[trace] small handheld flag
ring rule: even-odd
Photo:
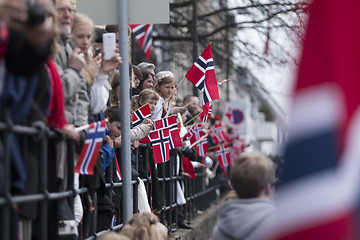
[[[74,170],[76,173],[88,175],[92,175],[94,167],[96,163],[100,148],[101,148],[103,140],[105,133],[105,128],[106,120],[101,121],[89,124],[89,129],[88,134],[83,147],[76,165]]]

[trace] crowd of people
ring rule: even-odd
[[[97,28],[89,17],[76,11],[70,0],[38,0],[34,3],[29,3],[23,0],[0,0],[0,113],[3,121],[5,117],[5,109],[9,111],[11,120],[15,124],[34,127],[40,130],[49,129],[56,133],[57,137],[48,139],[48,191],[55,192],[73,188],[87,187],[89,192],[75,196],[74,201],[50,201],[48,215],[48,239],[58,239],[62,228],[69,226],[71,230],[63,234],[86,237],[89,232],[108,230],[112,224],[121,222],[121,191],[114,189],[112,199],[106,193],[105,184],[110,164],[120,167],[119,161],[132,161],[132,178],[140,181],[151,173],[152,196],[140,197],[138,209],[142,214],[135,214],[129,224],[125,225],[121,232],[124,236],[117,235],[111,238],[111,233],[105,234],[98,239],[166,239],[167,230],[153,213],[158,214],[164,204],[156,194],[161,190],[156,179],[169,174],[161,171],[160,164],[168,164],[168,159],[155,159],[155,154],[151,154],[147,166],[140,150],[138,159],[139,167],[135,169],[134,159],[117,159],[121,150],[121,128],[129,127],[132,152],[139,147],[151,147],[151,143],[144,141],[152,133],[164,129],[156,126],[156,122],[176,116],[176,133],[180,138],[180,143],[169,143],[170,147],[165,150],[177,149],[179,153],[176,159],[178,164],[183,163],[184,167],[178,166],[175,174],[181,174],[181,170],[190,177],[196,177],[194,168],[205,168],[207,183],[216,176],[224,177],[225,182],[229,173],[229,166],[239,161],[246,162],[247,158],[235,161],[244,150],[244,144],[237,133],[222,124],[221,118],[207,109],[206,113],[197,96],[188,95],[181,99],[177,94],[177,82],[173,73],[167,70],[157,71],[155,64],[147,62],[129,65],[129,88],[132,93],[128,103],[120,103],[120,74],[117,68],[123,63],[120,55],[117,51],[108,61],[103,58],[102,33],[118,31],[116,26],[107,26],[103,29]],[[21,136],[10,133],[11,177],[11,192],[15,195],[39,193],[40,144],[32,139],[26,139],[28,147],[23,149]],[[93,176],[67,172],[69,163],[76,164],[88,133],[86,129],[79,132],[76,128],[106,119],[106,132],[94,170]],[[37,219],[37,202],[16,205],[12,210],[12,234],[22,239],[32,239],[37,233],[32,231]],[[150,116],[146,118],[138,125],[122,126],[120,118],[121,104],[130,104],[131,112],[148,105],[150,110]],[[239,198],[257,197],[259,192],[242,195],[239,176],[246,173],[241,172],[242,167],[236,165],[230,176],[231,182]],[[176,182],[177,195],[180,196],[179,205],[186,204],[182,187],[180,182]],[[191,228],[179,210],[179,227]],[[222,229],[218,227],[215,233],[216,239],[226,239],[221,237]],[[91,219],[96,216],[96,229],[92,229]],[[121,176],[111,175],[115,182],[121,181]],[[235,200],[230,200],[228,204],[230,209]],[[129,27],[129,40],[132,31]],[[268,188],[263,194],[270,193]],[[73,175],[73,181],[67,180]],[[266,183],[272,183],[268,177]],[[266,201],[258,204],[267,205]],[[144,228],[140,234],[140,226]],[[255,156],[260,161],[261,157]]]

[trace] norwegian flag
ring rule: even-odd
[[[201,140],[196,146],[196,152],[197,156],[204,157],[206,157],[206,153],[208,152],[208,143],[207,138],[205,138]]]
[[[155,164],[156,164],[169,161],[170,157],[170,152],[169,154],[170,147],[170,143],[169,128],[164,128],[163,123],[159,123],[158,126],[158,130],[152,131],[151,134],[151,141],[153,149],[153,155]]]
[[[233,112],[231,107],[229,107],[225,115],[226,115],[228,119],[230,122],[234,122],[233,119]]]
[[[167,128],[169,129],[170,145],[170,149],[173,149],[181,146],[182,144],[181,139],[179,134],[179,130],[176,118],[176,115],[175,115],[155,121],[155,129],[159,129],[163,127],[163,128]]]
[[[308,11],[310,14],[301,59],[298,70],[297,81],[292,101],[290,122],[287,128],[288,135],[284,155],[284,163],[281,168],[280,183],[276,200],[276,210],[274,216],[269,218],[263,234],[257,239],[286,240],[301,239],[312,240],[323,239],[340,240],[344,239],[351,240],[360,239],[360,194],[359,189],[360,163],[359,159],[360,155],[359,141],[360,135],[359,107],[360,103],[360,70],[359,66],[360,42],[359,14],[360,0],[313,0]]]
[[[229,148],[227,144],[221,144],[216,147],[217,158],[219,163],[219,164],[223,169],[227,169],[227,168],[230,164],[231,163],[230,152]]]
[[[225,134],[223,130],[223,126],[220,124],[214,124],[210,129],[210,135],[213,139],[216,145],[217,144],[218,144],[225,141],[226,139]]]
[[[87,137],[74,170],[76,173],[88,175],[92,175],[94,167],[96,163],[99,152],[102,145],[105,133],[105,127],[106,123],[104,119],[103,121],[101,121],[89,124],[89,128]]]
[[[202,108],[203,110],[204,111],[200,114],[200,118],[203,123],[207,123],[210,118],[210,117],[212,113],[212,109],[213,105],[209,106],[210,104],[211,103],[207,103],[205,104],[204,104]]]
[[[134,127],[137,126],[142,123],[144,119],[151,116],[151,112],[149,104],[147,104],[139,108],[132,113],[132,123]]]
[[[136,25],[130,25],[130,26],[135,37],[139,44],[143,50],[147,60],[149,61],[150,59],[151,54],[152,38],[152,34],[153,24],[138,24]]]
[[[192,144],[202,137],[204,135],[201,124],[197,124],[193,125],[191,129],[189,131],[189,137],[191,144]]]
[[[203,104],[212,101],[219,99],[219,92],[214,69],[214,65],[211,48],[211,45],[209,44],[190,69],[185,76],[185,77],[199,89],[203,92]]]
[[[120,181],[122,180],[122,178],[118,162],[116,155],[115,153],[115,158],[116,168],[116,172],[117,180]]]

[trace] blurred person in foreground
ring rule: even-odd
[[[217,223],[213,231],[213,240],[239,239],[246,240],[257,239],[256,234],[264,221],[275,212],[275,210],[272,199],[274,193],[275,171],[275,167],[273,162],[262,154],[256,152],[242,153],[231,167],[230,172],[230,180],[234,191],[230,192],[225,198],[224,202],[219,206]]]

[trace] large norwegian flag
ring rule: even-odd
[[[231,161],[230,154],[230,150],[227,144],[219,144],[216,148],[217,157],[219,164],[223,169],[227,170],[227,167],[230,165]]]
[[[155,164],[156,164],[169,161],[170,157],[170,145],[169,128],[164,128],[163,123],[158,123],[158,129],[160,130],[155,130],[151,132],[151,140],[153,151],[153,155]]]
[[[147,60],[149,61],[150,59],[151,54],[152,38],[152,34],[153,24],[133,24],[135,25],[130,25],[131,28],[133,33],[139,44],[143,50]]]
[[[211,44],[209,44],[190,69],[185,76],[185,77],[199,89],[203,92],[203,104],[212,101],[219,99],[219,92],[214,69],[214,65],[211,48]]]
[[[167,128],[169,129],[170,145],[170,149],[173,149],[181,146],[182,144],[181,139],[179,134],[179,130],[176,118],[176,115],[175,115],[155,121],[155,129]]]
[[[282,184],[279,189],[276,214],[268,222],[260,239],[305,239],[309,240],[322,239],[336,240],[341,239],[360,239],[359,231],[360,175],[360,113],[359,109],[360,97],[360,70],[359,66],[360,46],[360,0],[314,0],[310,8],[310,17],[299,70],[289,129],[289,133],[281,179]]]
[[[151,116],[151,112],[149,104],[147,104],[135,110],[132,114],[132,123],[134,127],[137,126],[142,123],[144,119],[149,117]]]
[[[101,121],[89,124],[88,134],[76,165],[74,171],[77,173],[87,175],[92,175],[93,173],[94,167],[96,163],[99,152],[102,145],[105,133],[105,128],[106,123],[104,119],[103,121]]]

